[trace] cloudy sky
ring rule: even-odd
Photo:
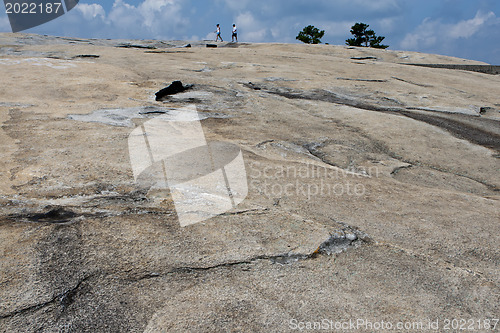
[[[311,24],[326,31],[323,41],[332,44],[344,44],[345,39],[350,38],[349,29],[356,22],[366,22],[379,35],[386,36],[384,43],[390,45],[390,49],[419,51],[449,55],[483,61],[500,66],[500,0],[216,0],[80,0],[80,4],[67,14],[55,20],[24,32],[87,38],[170,39],[196,40],[214,38],[215,23],[221,23],[224,39],[230,39],[232,23],[238,24],[240,41],[259,42],[275,42],[296,43],[295,36],[305,26]],[[10,32],[10,26],[4,10],[0,14],[0,31]]]

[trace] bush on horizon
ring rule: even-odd
[[[352,26],[350,31],[354,38],[350,38],[346,40],[346,45],[353,46],[369,47],[376,48],[385,49],[390,46],[381,44],[385,37],[381,36],[377,36],[373,30],[368,30],[369,25],[364,23],[357,23]]]
[[[302,41],[303,43],[310,44],[320,44],[321,42],[321,38],[324,36],[325,32],[324,30],[320,30],[312,25],[305,27],[302,31],[301,30],[296,38],[296,39]]]

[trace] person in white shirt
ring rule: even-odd
[[[237,33],[237,29],[235,24],[233,24],[232,35],[232,41],[233,43],[236,39],[236,42],[238,42]]]
[[[216,32],[217,36],[216,39],[216,43],[220,37],[221,42],[223,42],[223,40],[221,36],[221,31],[220,26],[221,25],[217,24],[217,28],[215,32]]]

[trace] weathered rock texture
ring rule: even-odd
[[[0,34],[0,255],[0,331],[14,332],[287,332],[299,322],[366,320],[374,322],[440,322],[440,332],[446,319],[461,319],[478,321],[499,318],[499,286],[500,76],[447,69],[406,66],[412,64],[480,65],[480,63],[442,56],[326,45],[240,44],[212,49],[194,41],[189,49],[181,47],[185,42],[83,40],[18,34]],[[250,195],[236,209],[196,225],[180,228],[170,195],[141,188],[134,183],[126,141],[133,128],[157,116],[190,104],[197,105],[207,139],[237,144],[244,153]],[[155,93],[177,79],[194,87],[156,103]]]

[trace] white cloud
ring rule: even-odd
[[[135,32],[143,31],[141,16],[138,11],[137,8],[120,0],[116,0],[112,8],[105,21],[114,30],[115,34],[119,34],[119,37],[126,38],[126,36],[135,36]]]
[[[462,21],[450,27],[449,34],[450,38],[469,38],[478,32],[481,28],[484,25],[490,20],[495,20],[496,16],[493,12],[483,13],[479,10],[476,15],[473,19]]]
[[[255,1],[249,0],[224,0],[225,5],[230,9],[236,11],[242,11],[246,9],[249,5]]]
[[[401,48],[412,50],[427,48],[442,44],[448,44],[460,38],[469,39],[474,36],[487,26],[491,24],[500,24],[500,19],[492,12],[486,13],[478,10],[475,17],[471,19],[458,22],[454,24],[443,23],[441,20],[432,20],[427,18],[412,32],[406,35],[401,44]]]
[[[139,6],[139,7],[143,13],[153,12],[157,12],[162,10],[162,8],[168,5],[175,5],[176,3],[175,1],[171,0],[144,0]]]
[[[399,8],[398,0],[376,0],[378,1],[370,0],[341,0],[344,6],[352,6],[352,7],[370,11],[383,11],[391,9]]]
[[[103,19],[106,15],[104,8],[101,5],[97,4],[83,4],[83,3],[74,8],[79,11],[80,11],[83,16],[84,19],[89,20],[95,19],[97,16],[101,16]]]
[[[347,32],[349,32],[351,28],[354,24],[356,22],[350,21],[340,21],[338,22],[328,22],[320,23],[317,27],[322,29],[320,30],[325,30],[326,32],[325,36],[331,36],[338,37],[345,36]]]
[[[243,40],[253,42],[264,42],[268,33],[267,29],[260,21],[256,20],[254,16],[250,12],[246,12],[237,16],[236,19],[239,31],[243,31],[240,34],[240,40]]]
[[[146,0],[138,6],[138,10],[142,16],[144,24],[148,27],[158,30],[154,25],[156,25],[161,22],[162,23],[166,23],[162,19],[167,19],[173,21],[178,22],[179,18],[179,14],[181,7],[180,3],[172,0]]]
[[[388,31],[394,31],[397,27],[398,20],[401,19],[398,17],[386,17],[388,18],[383,18],[377,21],[378,24],[383,30]]]
[[[136,5],[131,4],[125,0],[115,0],[111,9],[107,13],[101,5],[96,3],[90,4],[86,4],[80,3],[75,10],[66,15],[66,19],[86,27],[85,34],[94,37],[119,38],[125,38],[129,39],[138,38],[150,38],[165,39],[188,38],[192,36],[193,32],[187,29],[189,21],[182,13],[182,5],[186,2],[181,0],[145,0]]]
[[[250,10],[255,11],[262,9],[262,12],[269,12],[270,9],[272,13],[281,13],[303,8],[307,8],[313,11],[317,10],[319,12],[326,9],[337,8],[354,8],[357,12],[364,11],[385,11],[399,8],[400,6],[397,0],[338,0],[334,1],[330,0],[316,0],[312,1],[298,0],[283,0],[279,1],[259,0],[219,0],[216,2],[221,2],[225,4],[226,7],[233,11],[242,12]]]
[[[437,35],[441,33],[441,23],[438,21],[433,21],[429,18],[425,18],[423,22],[414,32],[407,34],[400,44],[403,49],[414,50],[418,49],[421,47],[429,47],[435,44],[437,40]]]

